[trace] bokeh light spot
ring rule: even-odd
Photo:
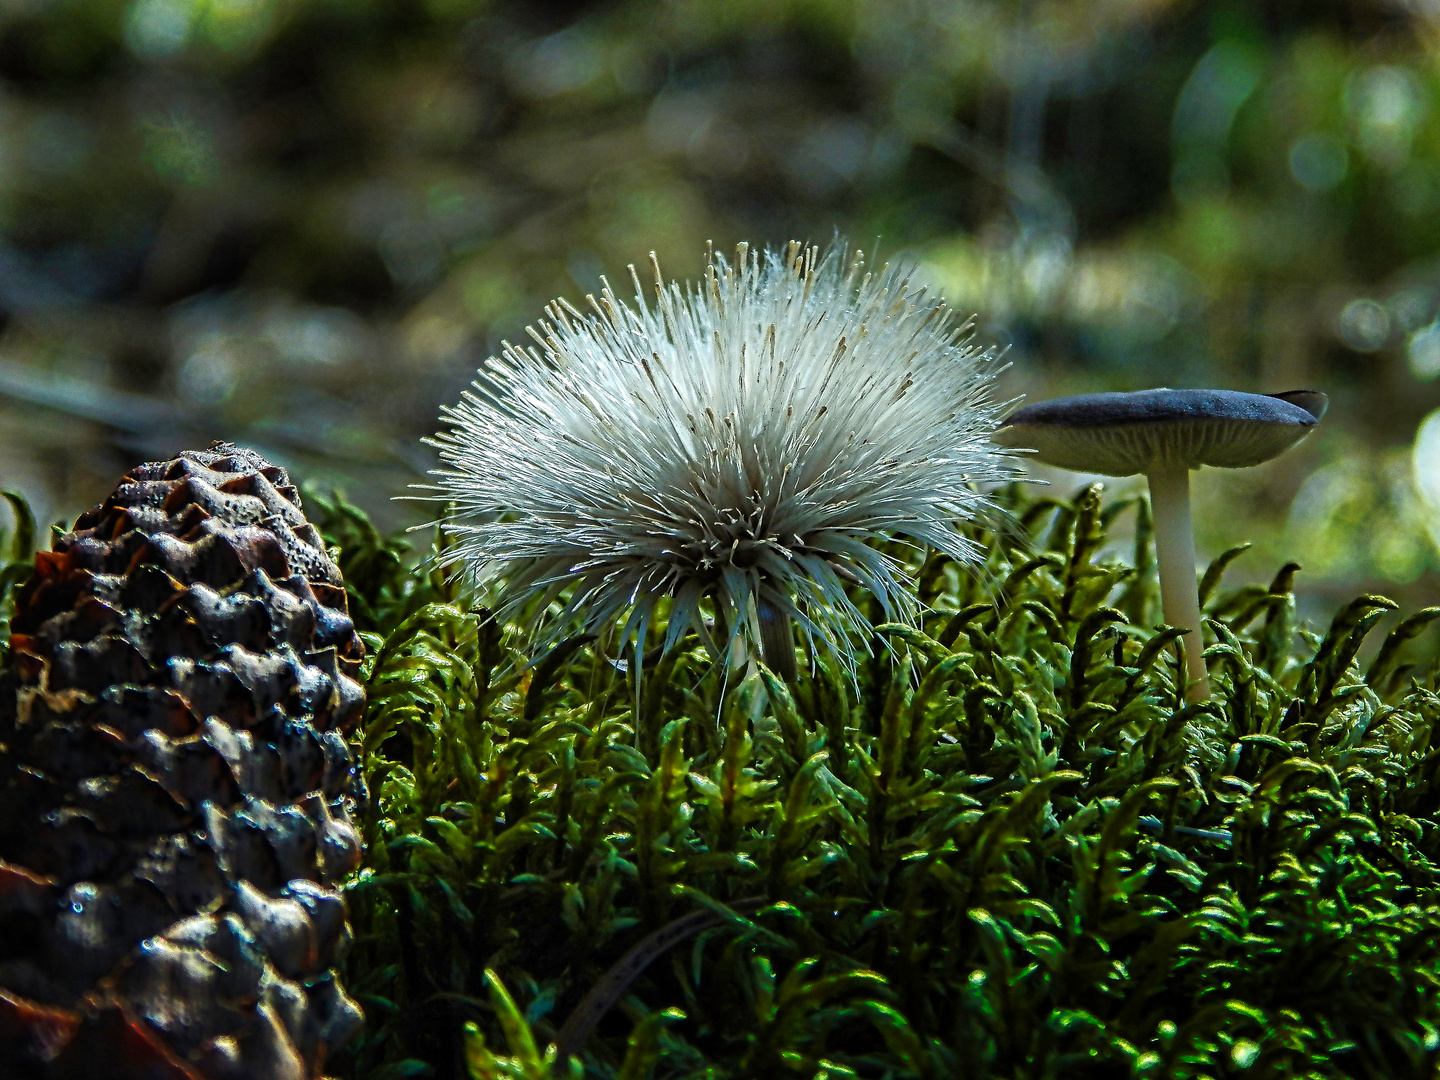
[[[222,403],[233,394],[240,373],[224,338],[208,341],[184,361],[179,370],[179,390],[184,397],[198,404],[211,405]]]
[[[125,36],[127,44],[136,55],[147,60],[163,59],[177,54],[185,48],[189,40],[195,16],[194,7],[185,0],[135,0],[127,13],[125,24]]]
[[[1292,143],[1289,154],[1289,166],[1292,177],[1306,190],[1318,193],[1334,189],[1345,177],[1348,170],[1349,154],[1345,144],[1335,136],[1324,132],[1312,132],[1298,138]]]
[[[1430,381],[1440,375],[1440,326],[1432,325],[1419,330],[1411,336],[1407,349],[1407,363],[1413,375],[1423,381]]]
[[[1391,333],[1391,319],[1389,311],[1381,304],[1371,298],[1360,298],[1351,301],[1343,308],[1337,321],[1337,332],[1342,341],[1350,348],[1359,352],[1375,352],[1384,346]]]
[[[543,39],[527,50],[517,50],[508,62],[506,70],[517,90],[530,97],[545,98],[584,88],[607,69],[607,56],[599,41],[583,27],[571,27]]]
[[[1410,154],[1417,128],[1427,108],[1419,81],[1413,73],[1398,65],[1382,64],[1367,68],[1351,77],[1346,86],[1345,99],[1347,110],[1355,123],[1358,145],[1368,159],[1385,168],[1394,169],[1405,163]]]
[[[147,121],[144,125],[144,138],[147,161],[162,179],[177,185],[204,186],[214,181],[219,171],[218,148],[213,130],[195,119],[177,112]]]
[[[1429,413],[1419,425],[1412,448],[1412,466],[1415,485],[1422,498],[1436,513],[1440,513],[1440,408]]]
[[[1440,408],[1429,413],[1419,425],[1411,450],[1412,481],[1425,507],[1430,535],[1436,546],[1440,549]]]

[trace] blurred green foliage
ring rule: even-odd
[[[854,687],[822,656],[789,686],[759,667],[726,680],[693,638],[647,675],[637,711],[629,674],[586,637],[528,663],[519,631],[503,628],[432,561],[414,567],[341,500],[310,500],[313,516],[338,543],[357,621],[366,633],[369,706],[360,755],[372,798],[366,814],[367,867],[348,887],[357,940],[345,977],[370,1017],[366,1033],[333,1066],[349,1080],[414,1076],[498,1078],[593,1077],[1155,1078],[1432,1076],[1440,1060],[1440,818],[1440,671],[1425,629],[1440,613],[1429,607],[1374,634],[1395,603],[1365,595],[1342,608],[1323,637],[1296,623],[1290,564],[1267,586],[1223,587],[1232,549],[1202,576],[1215,701],[1185,708],[1177,687],[1176,631],[1151,629],[1156,609],[1143,500],[1109,501],[1090,487],[1072,501],[1006,496],[1017,526],[1002,536],[972,530],[987,557],[980,574],[933,556],[912,569],[930,611],[919,628],[883,625]],[[1133,561],[1105,557],[1107,530],[1121,518],[1139,520]]]
[[[826,240],[835,232],[905,259],[1012,352],[1005,394],[1209,384],[1262,392],[1312,384],[1336,398],[1322,436],[1266,469],[1205,479],[1197,493],[1202,547],[1214,554],[1245,534],[1257,540],[1256,566],[1295,558],[1307,567],[1300,586],[1330,601],[1363,585],[1433,599],[1440,576],[1440,261],[1440,12],[1426,0],[1022,0],[2,0],[0,33],[0,485],[26,492],[47,521],[97,501],[123,467],[223,436],[317,477],[342,482],[388,527],[401,515],[386,502],[432,463],[418,441],[503,337],[516,338],[556,293],[575,297],[654,250],[674,277],[697,272],[706,242]]]

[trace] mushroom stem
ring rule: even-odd
[[[1196,560],[1190,506],[1188,466],[1182,465],[1156,465],[1148,470],[1147,477],[1151,496],[1156,554],[1160,581],[1163,617],[1167,624],[1188,629],[1183,638],[1185,657],[1186,681],[1185,698],[1188,703],[1210,701],[1210,689],[1204,660],[1196,572]]]
[[[760,629],[760,646],[761,656],[767,667],[785,681],[792,684],[798,679],[791,619],[787,613],[763,598],[758,604],[758,618]]]

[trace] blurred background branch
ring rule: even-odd
[[[420,512],[389,502],[431,464],[418,440],[503,338],[515,338],[555,294],[577,297],[655,250],[670,275],[696,274],[707,242],[882,239],[882,258],[904,258],[1011,356],[1005,394],[1205,384],[1260,391],[1315,385],[1336,400],[1324,434],[1266,468],[1196,483],[1202,557],[1249,538],[1255,580],[1293,556],[1315,602],[1366,587],[1420,602],[1440,593],[1440,36],[1440,5],[1369,0],[1025,0],[2,0],[0,37],[0,486],[24,490],[50,518],[69,516],[103,495],[129,464],[218,438],[245,441],[320,484],[339,484],[388,525]]]

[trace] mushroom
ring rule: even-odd
[[[1236,468],[1259,464],[1282,453],[1310,432],[1325,412],[1328,401],[1325,394],[1304,389],[1269,395],[1220,390],[1179,390],[1162,388],[1135,392],[1098,393],[1061,398],[1024,407],[1011,414],[993,436],[1000,445],[1034,450],[1040,462],[1067,469],[1113,476],[1146,475],[1151,496],[1163,613],[1166,623],[1185,629],[1186,700],[1191,703],[1209,701],[1210,691],[1203,655],[1189,492],[1189,471],[1202,465]]]

